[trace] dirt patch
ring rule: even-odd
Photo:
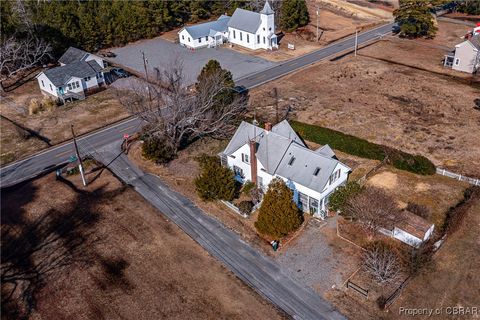
[[[375,187],[380,188],[391,190],[397,189],[398,185],[398,180],[397,175],[391,172],[389,172],[385,171],[375,175],[371,178],[368,180],[368,184]]]
[[[420,154],[432,160],[436,165],[461,174],[480,177],[480,148],[474,133],[480,124],[480,112],[474,108],[474,100],[480,96],[480,86],[470,85],[465,80],[370,58],[350,56],[340,60],[320,62],[316,65],[251,90],[251,106],[256,108],[256,115],[271,121],[275,119],[275,105],[271,93],[275,86],[278,90],[279,98],[278,103],[280,116],[297,119],[303,122],[319,125],[357,136],[379,144],[390,146],[414,154]],[[378,50],[377,54],[387,54],[396,48],[385,49],[389,42],[382,42],[382,47],[371,46],[372,50]],[[416,51],[405,50],[400,53],[414,61],[417,57]]]
[[[388,166],[381,169],[367,181],[367,185],[384,189],[390,195],[396,200],[400,207],[404,207],[410,202],[417,204],[426,206],[431,212],[430,222],[434,223],[437,229],[441,227],[445,218],[447,211],[450,207],[455,206],[463,197],[464,190],[469,186],[467,183],[458,181],[453,179],[438,175],[428,176],[420,176],[408,172],[395,169]]]
[[[96,217],[87,228],[90,238],[96,240],[83,248],[82,257],[89,257],[85,264],[77,260],[61,268],[55,269],[44,286],[38,288],[35,296],[38,301],[32,319],[184,319],[188,318],[209,319],[227,318],[232,319],[283,319],[283,315],[233,275],[175,225],[167,220],[132,189],[124,186],[106,171],[85,190],[81,188],[80,176],[69,176],[69,184],[56,180],[53,174],[23,185],[14,191],[2,191],[2,233],[9,224],[21,230],[45,215],[53,214],[64,220],[73,212],[85,210]],[[2,304],[2,319],[6,314],[6,306]],[[2,263],[5,263],[4,254],[4,244],[2,241]],[[75,229],[75,236],[87,236]],[[72,226],[68,222],[65,227]]]
[[[1,165],[21,158],[52,145],[56,144],[71,138],[70,124],[75,125],[77,135],[102,127],[129,116],[125,109],[118,103],[116,92],[110,88],[92,95],[88,96],[86,100],[69,103],[63,106],[56,107],[51,111],[44,111],[29,116],[28,106],[33,99],[41,100],[45,97],[41,93],[35,78],[13,91],[6,93],[2,93],[0,105],[0,112],[2,116],[0,120],[1,142],[2,147],[0,161]],[[37,134],[32,135],[19,128],[20,126],[30,129]]]

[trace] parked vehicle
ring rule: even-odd
[[[130,74],[124,70],[120,68],[113,68],[111,71],[114,75],[121,78],[125,78],[130,76]]]

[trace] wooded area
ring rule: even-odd
[[[96,51],[105,47],[118,46],[141,39],[154,37],[161,33],[181,26],[188,22],[194,22],[216,17],[222,14],[230,15],[239,7],[257,12],[263,7],[265,0],[247,1],[243,0],[199,1],[182,0],[178,1],[148,0],[144,1],[126,1],[120,0],[98,1],[80,1],[3,1],[1,8],[1,33],[3,38],[16,34],[17,30],[27,25],[34,28],[39,35],[52,45],[57,56],[70,46],[82,48],[88,51]],[[276,1],[271,3],[277,15],[280,14],[280,1]]]

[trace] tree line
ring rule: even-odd
[[[114,0],[102,1],[31,1],[13,0],[2,2],[1,11],[1,32],[3,38],[9,37],[27,24],[39,35],[53,46],[56,55],[60,54],[69,46],[74,46],[82,48],[88,51],[96,51],[105,47],[118,46],[141,39],[154,37],[165,31],[171,30],[187,23],[216,17],[222,14],[232,14],[237,7],[258,11],[264,6],[265,0],[248,1],[244,0],[195,1],[188,0],[170,1],[155,0],[135,1]],[[281,21],[289,31],[308,22],[308,15],[304,0],[270,1],[277,15],[277,21]],[[294,15],[281,9],[281,3],[285,6],[286,11],[295,11]],[[279,14],[289,18],[280,19]],[[298,8],[302,9],[300,14],[296,12]]]

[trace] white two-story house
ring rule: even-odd
[[[480,67],[480,29],[478,32],[473,34],[470,38],[460,43],[455,46],[455,50],[449,54],[445,56],[444,62],[444,66],[451,67],[455,70],[469,73],[473,73],[477,72]]]
[[[267,0],[263,8],[260,12],[255,12],[238,8],[236,9],[231,17],[223,15],[215,21],[208,22],[182,28],[178,33],[179,37],[179,43],[184,46],[194,49],[204,47],[215,47],[227,42],[254,50],[261,49],[265,49],[270,50],[274,48],[278,48],[277,37],[275,34],[275,27],[274,12]]]
[[[294,200],[302,211],[310,213],[315,216],[325,219],[327,215],[329,197],[338,187],[346,184],[351,169],[336,158],[332,149],[327,145],[315,150],[310,150],[297,135],[286,120],[272,127],[267,123],[264,129],[246,122],[242,122],[226,148],[220,155],[222,164],[232,169],[235,173],[236,179],[241,182],[251,181],[261,188],[266,190],[270,181],[276,177],[282,178],[293,192]]]

